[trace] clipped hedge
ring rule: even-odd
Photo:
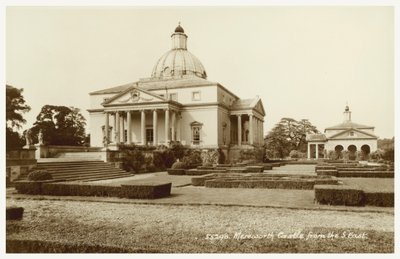
[[[154,184],[132,185],[121,185],[120,196],[120,197],[134,199],[154,199],[166,197],[170,195],[171,191],[172,183],[166,183],[162,184]]]
[[[317,172],[319,170],[336,170],[336,166],[321,165],[317,165],[315,168],[315,172]]]
[[[185,169],[167,169],[168,174],[171,175],[185,175]]]
[[[394,207],[394,201],[395,199],[394,192],[381,192],[377,191],[379,192],[368,192],[364,193],[365,197],[365,203],[366,205],[384,207]]]
[[[192,186],[204,186],[206,180],[215,179],[213,178],[218,177],[214,174],[206,174],[208,175],[196,176],[191,178],[191,182]]]
[[[335,205],[358,206],[363,206],[365,201],[364,193],[361,189],[354,187],[342,185],[314,185],[315,193],[315,201],[321,204]]]
[[[15,187],[18,192],[18,193],[27,194],[34,194],[32,195],[41,194],[42,192],[42,188],[44,184],[49,183],[55,182],[54,180],[38,181],[34,181],[23,180],[14,182],[15,183]]]
[[[23,216],[24,209],[23,207],[19,207],[9,206],[10,207],[6,207],[6,220],[21,220]]]
[[[313,189],[315,181],[311,180],[285,180],[281,179],[281,180],[277,179],[273,180],[239,180],[217,179],[210,180],[205,180],[205,187],[212,188],[256,188],[279,189],[305,189],[309,190]]]
[[[49,183],[43,185],[42,192],[43,195],[66,196],[89,196],[110,197],[119,197],[120,190],[119,186],[95,185],[82,184],[72,183]]]
[[[245,168],[247,172],[256,172],[254,173],[262,172],[264,171],[264,167],[262,166],[246,166]]]
[[[336,170],[317,170],[316,172],[318,176],[325,176],[323,175],[329,176],[333,176],[337,177],[338,175],[338,171]]]
[[[24,188],[17,188],[19,193],[29,194],[36,194],[60,196],[88,196],[111,197],[129,198],[152,199],[170,196],[172,183],[155,184],[151,183],[147,184],[124,185],[120,186],[98,185],[72,183],[43,183],[39,189],[37,187],[37,182],[31,182],[28,184],[23,184]],[[32,193],[32,187],[36,191]]]
[[[360,172],[341,171],[338,171],[338,177],[356,177],[375,178],[394,178],[394,172],[386,171],[378,171]]]
[[[186,175],[204,175],[214,173],[226,173],[227,171],[223,169],[213,170],[197,169],[188,169],[190,170],[186,170]]]

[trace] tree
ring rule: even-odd
[[[319,133],[316,127],[310,123],[307,119],[303,119],[299,121],[291,118],[282,118],[268,134],[265,138],[266,153],[272,156],[278,158],[284,158],[288,156],[293,149],[300,152],[306,152],[307,148],[306,135],[312,133]]]
[[[46,105],[42,107],[41,111],[36,118],[36,121],[31,129],[32,138],[34,143],[38,143],[38,135],[40,131],[42,131],[44,144],[51,145],[84,145],[86,136],[85,131],[86,121],[78,108],[62,106]]]
[[[6,149],[8,150],[20,148],[24,145],[24,138],[16,131],[22,127],[22,124],[26,123],[26,121],[23,117],[23,113],[30,111],[30,108],[25,102],[23,95],[22,96],[23,89],[19,89],[9,85],[6,85]]]

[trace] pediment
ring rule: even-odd
[[[258,111],[260,113],[265,116],[265,111],[263,106],[262,101],[260,98],[254,107],[254,110]]]
[[[141,89],[137,87],[131,87],[126,90],[108,99],[107,98],[103,104],[104,105],[108,105],[106,106],[121,104],[126,104],[147,103],[156,102],[167,101],[162,97],[145,90]]]
[[[377,138],[375,135],[361,130],[353,129],[348,129],[337,133],[329,137],[330,140],[335,139],[364,139],[369,138],[374,139],[372,138]]]

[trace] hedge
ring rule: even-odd
[[[56,181],[54,180],[36,181],[20,180],[22,181],[16,181],[15,183],[14,181],[16,190],[20,193],[27,194],[34,194],[32,195],[41,194],[42,192],[42,186],[46,183],[51,183]]]
[[[360,206],[364,205],[364,192],[360,189],[354,187],[342,185],[314,185],[315,193],[315,201],[321,204],[337,205],[356,206]]]
[[[11,207],[6,207],[6,220],[21,220],[23,216],[24,208],[22,207],[17,207],[9,206]]]
[[[213,170],[196,169],[190,169],[185,171],[186,175],[204,175],[212,173],[226,173],[227,171],[223,169]]]
[[[168,174],[171,175],[185,175],[185,169],[167,169]]]
[[[342,171],[359,172],[359,171],[363,172],[367,172],[382,171],[388,171],[386,167],[351,167],[349,168],[341,168],[338,170]]]
[[[360,172],[350,172],[338,171],[338,177],[356,177],[375,178],[394,178],[394,172],[386,171]]]
[[[336,176],[334,177],[338,176],[338,171],[336,170],[317,170],[316,172],[318,176],[324,176],[322,175],[331,176]]]
[[[389,207],[394,207],[394,201],[395,197],[394,196],[394,192],[382,192],[376,191],[378,192],[367,192],[363,195],[365,195],[365,204],[368,205],[372,206]]]
[[[37,182],[24,183],[24,188],[17,189],[19,193],[30,194],[36,194],[60,196],[89,196],[112,197],[129,198],[152,199],[170,196],[172,183],[156,184],[137,184],[116,186],[102,185],[96,185],[72,183],[44,183],[41,185],[40,192],[37,192]],[[36,191],[34,193],[29,189],[31,188]]]
[[[306,189],[310,190],[313,189],[315,181],[311,180],[252,180],[235,180],[215,179],[210,180],[205,180],[205,187],[212,188],[257,188],[280,189]]]
[[[134,199],[134,198],[139,199],[154,199],[166,197],[170,195],[171,191],[172,183],[166,183],[162,184],[154,184],[132,185],[121,185],[121,190],[120,197]]]
[[[320,165],[319,165],[315,167],[315,172],[317,172],[319,170],[336,170],[336,166]]]
[[[212,179],[216,177],[214,174],[206,174],[208,175],[196,176],[191,178],[191,184],[194,186],[204,186],[205,181],[209,179]]]
[[[246,166],[245,168],[247,172],[262,172],[264,171],[264,167],[262,166]]]

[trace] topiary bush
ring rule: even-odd
[[[172,166],[171,169],[185,169],[187,168],[187,164],[183,162],[179,161],[175,162]]]
[[[33,181],[37,181],[52,180],[53,178],[52,176],[48,171],[44,170],[36,170],[31,172],[30,172],[27,177],[28,180]]]
[[[138,173],[142,167],[143,166],[145,165],[145,157],[142,151],[138,149],[127,149],[123,150],[123,158],[122,156],[123,169],[129,172],[133,172]]]
[[[182,159],[182,162],[188,167],[186,168],[191,168],[196,167],[202,164],[201,152],[197,150],[192,150],[188,152],[187,153]]]

